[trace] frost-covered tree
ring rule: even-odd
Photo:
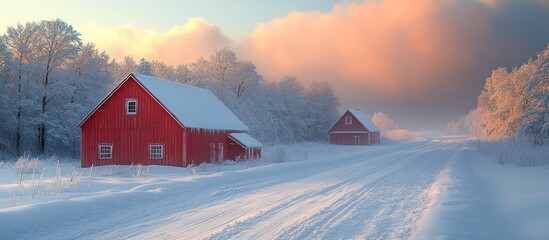
[[[382,112],[377,112],[373,114],[372,118],[372,122],[380,129],[382,133],[398,129],[398,128],[394,121],[386,114]]]
[[[49,112],[52,99],[61,96],[58,94],[63,92],[63,79],[60,75],[61,66],[69,59],[75,56],[81,48],[82,44],[79,33],[70,25],[59,19],[54,20],[47,20],[39,22],[39,47],[37,50],[38,56],[39,72],[38,70],[40,84],[43,88],[40,98],[41,106],[41,123],[38,132],[38,142],[39,150],[42,154],[46,149],[46,143],[48,128],[54,126],[51,121],[47,121],[52,117]],[[59,107],[54,105],[51,109]]]
[[[483,113],[478,117],[483,130],[480,137],[491,139],[512,139],[516,138],[520,127],[523,123],[523,117],[526,103],[529,98],[525,91],[526,82],[532,77],[535,67],[533,62],[530,60],[519,68],[515,68],[510,72],[503,68],[499,68],[493,71],[491,76],[487,79],[484,89],[478,98],[478,113]]]
[[[33,22],[10,27],[2,37],[0,52],[0,56],[10,56],[10,64],[2,65],[0,75],[2,83],[0,87],[0,98],[2,123],[10,126],[5,129],[0,129],[2,133],[0,138],[7,139],[7,148],[13,155],[19,155],[25,153],[47,153],[66,154],[70,153],[76,156],[78,152],[80,134],[76,126],[83,117],[111,87],[111,79],[109,59],[106,53],[98,53],[93,44],[88,44],[82,47],[79,33],[63,21],[57,20]]]
[[[180,64],[182,65],[178,65],[174,70],[174,80],[178,82],[193,85],[193,77],[192,73],[189,69],[188,65],[184,64]]]
[[[337,112],[340,105],[339,100],[335,95],[333,88],[327,81],[313,81],[307,88],[305,92],[306,94],[306,104],[308,108],[302,110],[307,112],[307,135],[304,139],[310,141],[327,140],[328,136],[327,132],[332,125],[337,121],[339,113]]]
[[[40,45],[39,36],[39,28],[38,23],[34,23],[19,24],[14,27],[8,27],[7,32],[3,38],[9,52],[13,55],[13,61],[11,79],[5,83],[10,84],[11,90],[11,102],[9,103],[15,117],[14,125],[16,129],[13,129],[15,136],[15,150],[17,155],[21,154],[23,135],[30,135],[22,131],[29,129],[32,122],[21,118],[25,109],[31,109],[34,107],[30,92],[37,93],[32,90],[34,85],[31,81],[33,71],[32,67],[36,62],[36,53]],[[12,131],[4,131],[7,133]]]
[[[67,70],[65,77],[66,81],[64,98],[58,104],[60,105],[53,114],[57,116],[64,116],[61,118],[54,118],[57,122],[51,130],[51,134],[56,136],[49,142],[57,149],[66,149],[70,155],[75,156],[79,153],[80,139],[80,131],[76,126],[90,110],[104,97],[112,87],[113,82],[110,70],[109,56],[104,52],[99,52],[93,44],[89,43],[84,45],[75,57],[67,62],[66,66]]]
[[[138,66],[137,68],[137,64],[134,59],[130,56],[126,56],[122,61],[118,61],[114,60],[111,64],[110,69],[111,74],[114,80],[115,85],[116,85],[125,79],[130,73],[137,72]]]
[[[177,81],[177,77],[175,73],[175,68],[172,67],[162,62],[158,61],[153,61],[151,64],[151,74],[155,76],[164,79],[169,79]]]
[[[148,61],[144,58],[141,58],[139,63],[137,66],[137,72],[146,75],[153,75],[153,67],[152,63]]]
[[[548,48],[540,53],[539,53],[535,62],[535,71],[532,78],[528,80],[524,89],[529,98],[525,106],[526,110],[523,116],[525,122],[521,130],[522,137],[536,144],[541,144],[549,142],[549,45]]]
[[[3,134],[0,135],[0,157],[9,149],[11,148],[12,144],[10,144],[10,135],[12,135],[8,133],[13,131],[12,127],[13,126],[9,124],[14,122],[14,116],[10,104],[9,99],[10,95],[8,90],[9,78],[11,70],[12,62],[11,54],[8,50],[5,43],[5,38],[0,37],[0,130]]]

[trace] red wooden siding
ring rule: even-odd
[[[369,145],[378,144],[380,143],[379,132],[357,133],[348,132],[346,133],[330,133],[329,136],[329,141],[331,144],[348,145]],[[358,144],[355,144],[355,136],[359,136],[359,140]]]
[[[187,154],[186,163],[196,165],[206,162],[214,162],[220,160],[220,151],[219,144],[223,144],[223,159],[230,159],[228,156],[228,144],[229,146],[228,138],[228,134],[236,131],[217,130],[195,129],[186,129],[187,150],[188,148]]]
[[[329,141],[331,144],[348,145],[365,145],[380,144],[380,137],[379,132],[370,132],[355,118],[353,114],[348,111],[346,111],[330,130],[329,133]],[[346,124],[345,119],[348,115],[352,120],[351,124]],[[355,144],[355,136],[359,136],[359,140],[358,144]]]
[[[247,148],[247,149],[241,146],[241,145],[229,138],[229,153],[230,159],[241,160],[256,159],[261,157],[261,148]]]
[[[82,124],[82,167],[88,167],[92,165],[107,165],[114,164],[118,165],[141,164],[184,166],[184,145],[183,140],[184,128],[131,77],[98,109]],[[99,159],[97,145],[101,143],[113,143],[113,159]],[[163,159],[149,159],[149,144],[164,144]],[[134,98],[138,100],[137,115],[126,115],[126,98]]]

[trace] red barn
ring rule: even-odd
[[[366,114],[357,109],[348,109],[329,131],[329,141],[331,144],[348,145],[371,145],[380,143],[380,131]]]
[[[96,107],[85,117],[79,125],[82,131],[81,160],[82,167],[86,167],[102,165],[128,165],[132,164],[155,165],[184,166],[192,164],[196,165],[206,162],[213,162],[223,159],[242,159],[259,158],[261,154],[261,144],[247,134],[248,128],[213,94],[208,90],[140,74],[133,73],[127,77]]]

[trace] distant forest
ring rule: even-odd
[[[327,131],[338,117],[339,100],[328,82],[314,82],[304,86],[295,76],[287,76],[281,79],[267,80],[258,72],[254,63],[239,59],[236,53],[227,48],[221,49],[209,56],[197,59],[195,63],[170,66],[158,61],[136,60],[129,56],[121,60],[111,59],[107,53],[98,51],[93,43],[83,43],[78,32],[70,25],[58,19],[20,24],[8,28],[6,33],[0,37],[0,157],[19,156],[24,154],[78,157],[80,153],[80,131],[76,126],[111,90],[131,72],[136,72],[208,89],[230,108],[250,129],[250,134],[265,144],[290,143],[306,141],[323,141],[327,139]]]

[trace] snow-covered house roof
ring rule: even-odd
[[[142,86],[155,98],[159,101],[162,106],[167,110],[183,125],[188,128],[194,128],[224,130],[236,130],[247,131],[248,127],[231,111],[209,90],[141,74],[132,73],[105,99],[87,116],[82,121],[79,125],[80,126],[127,80],[132,76]]]
[[[230,133],[229,135],[229,139],[230,138],[245,148],[255,148],[262,147],[262,144],[258,141],[246,133]]]
[[[371,132],[380,132],[379,128],[371,121],[370,117],[369,117],[363,112],[359,110],[355,109],[348,109],[349,112],[365,127]]]

